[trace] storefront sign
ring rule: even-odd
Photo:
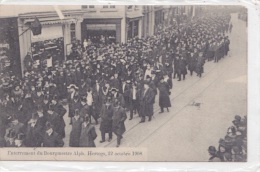
[[[87,25],[87,30],[116,30],[116,25],[114,24],[87,24],[86,27]]]
[[[62,26],[60,25],[56,26],[50,25],[52,26],[48,26],[42,27],[42,33],[40,35],[34,36],[31,32],[31,39],[32,43],[35,42],[36,42],[52,39],[63,37]]]

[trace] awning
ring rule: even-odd
[[[76,19],[61,19],[63,20],[59,19],[55,19],[53,20],[47,19],[49,20],[40,20],[40,22],[42,25],[46,25],[59,24],[71,23],[75,23],[76,21]],[[23,22],[26,23],[34,22],[30,19],[27,19]]]

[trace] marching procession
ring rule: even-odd
[[[186,75],[202,77],[205,63],[212,62],[216,63],[228,55],[230,41],[228,35],[232,30],[231,17],[229,13],[218,14],[210,13],[202,16],[177,20],[168,26],[158,26],[158,32],[154,35],[144,38],[137,38],[129,39],[126,44],[114,43],[106,44],[102,40],[93,42],[89,40],[83,43],[77,40],[74,41],[70,55],[64,61],[60,58],[55,59],[52,54],[45,54],[37,63],[29,52],[24,60],[25,69],[23,79],[10,74],[1,77],[0,96],[0,147],[64,147],[65,127],[64,115],[69,115],[71,128],[69,143],[69,147],[95,147],[97,135],[101,135],[100,143],[111,141],[114,134],[117,139],[117,147],[119,147],[124,133],[127,129],[125,125],[127,119],[132,121],[135,114],[140,117],[139,123],[151,122],[154,114],[154,104],[159,103],[160,113],[169,112],[172,105],[170,96],[174,89],[173,81],[185,82]],[[100,124],[100,131],[96,131],[95,125]],[[46,63],[46,59],[52,59],[51,64]],[[158,95],[159,102],[155,101]]]

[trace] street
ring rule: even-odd
[[[137,114],[130,122],[128,112],[128,118],[125,122],[126,127],[126,131],[123,136],[121,147],[138,147],[147,148],[148,152],[148,161],[207,161],[209,157],[207,150],[210,145],[217,146],[219,139],[224,137],[229,126],[232,126],[232,121],[235,115],[245,116],[247,112],[247,47],[246,22],[237,19],[237,14],[232,14],[233,31],[230,35],[230,51],[228,56],[216,63],[212,61],[208,62],[204,65],[204,72],[201,78],[187,75],[186,80],[182,81],[173,80],[173,87],[171,97],[172,106],[169,112],[159,114],[158,97],[154,106],[154,116],[151,122],[139,123],[140,119]],[[116,137],[114,134],[111,142],[107,141],[103,143],[99,143],[101,136],[99,129],[99,125],[95,125],[98,136],[95,142],[97,147],[116,147]],[[64,147],[68,146],[71,127],[69,124],[70,120],[65,114],[66,129],[65,130],[66,134]]]

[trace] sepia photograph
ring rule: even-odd
[[[110,5],[0,5],[0,160],[68,160],[91,161],[142,161],[165,162],[247,162],[247,90],[248,48],[248,12],[246,7],[237,5]]]

